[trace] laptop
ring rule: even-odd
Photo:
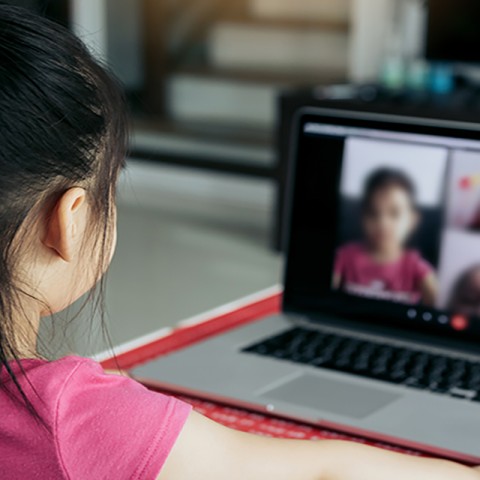
[[[327,109],[304,109],[298,112],[292,137],[288,200],[289,222],[282,312],[219,335],[141,366],[132,372],[135,376],[170,389],[273,414],[463,460],[480,463],[480,127],[471,124]]]

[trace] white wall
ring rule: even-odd
[[[141,86],[143,66],[142,61],[141,30],[141,16],[140,7],[141,3],[136,0],[71,0],[72,14],[71,20],[74,33],[80,37],[99,60],[107,64],[115,73],[127,88],[134,89]]]
[[[401,46],[400,54],[408,58],[414,58],[422,56],[424,47],[425,19],[425,12],[422,0],[352,0],[351,13],[351,25],[349,79],[355,82],[366,82],[378,79],[384,57],[388,49],[395,43]]]
[[[82,39],[96,57],[102,61],[106,59],[107,55],[107,36],[106,13],[106,5],[105,0],[71,0],[71,19],[73,32]]]

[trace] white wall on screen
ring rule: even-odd
[[[449,151],[446,148],[388,141],[381,141],[359,138],[350,138],[346,141],[341,183],[341,194],[351,198],[362,198],[366,178],[378,168],[389,167],[403,171],[411,178],[417,191],[417,203],[422,206],[438,206],[442,199]]]
[[[467,151],[457,150],[452,153],[452,159],[449,177],[449,199],[447,213],[447,222],[449,227],[454,228],[464,228],[471,224],[476,214],[478,214],[480,209],[480,152]]]

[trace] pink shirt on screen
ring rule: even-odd
[[[406,250],[399,259],[391,263],[378,263],[374,261],[364,245],[357,243],[350,243],[338,249],[334,268],[335,274],[340,276],[342,289],[350,293],[362,296],[408,303],[418,303],[421,299],[421,283],[433,270],[431,265],[415,250]]]
[[[91,360],[70,356],[57,361],[27,360],[21,361],[27,377],[19,373],[21,383],[37,411],[45,421],[46,428],[4,391],[0,388],[0,478],[12,480],[103,479],[156,479],[180,432],[190,412],[190,406],[174,398],[150,391],[133,380],[119,375],[105,374],[100,365]],[[18,395],[6,373],[2,372],[1,381],[13,395]],[[36,389],[37,395],[33,392],[27,381]],[[12,368],[18,372],[18,366],[12,363]]]

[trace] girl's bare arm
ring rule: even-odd
[[[217,424],[193,412],[187,422],[158,479],[159,480],[268,480],[399,480],[411,479],[432,480],[480,480],[480,474],[474,470],[445,460],[426,459],[403,455],[357,444],[339,441],[303,441],[274,439],[237,432]]]
[[[341,275],[337,273],[334,273],[332,277],[332,288],[334,289],[338,289],[340,288],[342,279],[341,280]]]
[[[437,298],[438,290],[438,282],[436,277],[434,273],[430,273],[430,274],[426,276],[423,280],[421,285],[422,295],[422,300],[424,304],[430,306],[434,306]]]

